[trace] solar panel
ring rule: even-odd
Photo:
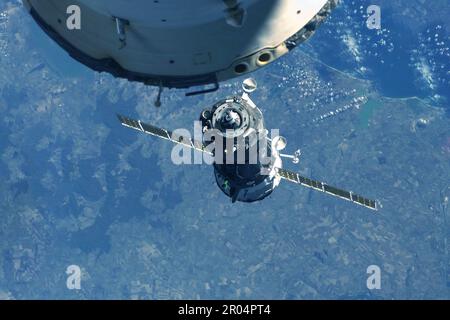
[[[351,200],[351,196],[350,192],[346,191],[324,184],[324,188],[325,192],[330,194],[334,195],[347,199],[347,200]]]
[[[144,131],[146,133],[160,137],[165,139],[169,139],[170,141],[170,134],[167,130],[156,127],[149,124],[144,123],[140,123],[142,128]]]
[[[206,146],[200,141],[193,140],[188,137],[175,134],[167,130],[136,120],[120,115],[118,115],[118,119],[124,126],[155,136],[174,142],[174,143],[181,144],[199,151],[204,152],[210,153],[205,150]]]
[[[278,173],[282,178],[287,180],[304,186],[316,190],[344,199],[363,206],[373,210],[378,210],[376,201],[368,199],[348,191],[342,190],[338,188],[328,185],[324,183],[304,177],[296,173],[283,169],[278,169]]]

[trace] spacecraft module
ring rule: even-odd
[[[368,199],[353,192],[337,188],[323,182],[305,177],[295,172],[284,169],[282,158],[290,158],[294,164],[298,164],[301,153],[299,149],[292,155],[280,153],[285,149],[287,142],[285,138],[279,135],[268,137],[268,131],[265,126],[263,116],[261,111],[250,97],[250,93],[256,90],[256,81],[250,78],[245,80],[243,84],[244,91],[242,95],[227,98],[202,111],[200,118],[203,129],[203,136],[201,140],[186,136],[133,119],[121,115],[117,116],[122,125],[137,131],[170,141],[187,149],[194,150],[212,155],[215,178],[218,187],[234,202],[253,202],[262,200],[271,194],[280,183],[282,179],[299,185],[349,201],[372,210],[377,211],[380,206],[379,201]],[[215,134],[207,134],[211,132]]]
[[[275,149],[274,158],[267,162],[263,161],[272,155],[271,143],[267,138],[267,133],[261,111],[254,104],[247,93],[241,97],[235,96],[219,101],[210,108],[205,109],[201,114],[200,119],[203,128],[204,136],[202,143],[206,145],[215,144],[214,151],[215,158],[214,171],[216,182],[220,189],[233,201],[252,202],[261,200],[271,194],[278,182],[274,178],[275,174],[269,175],[274,163],[278,161],[281,167],[281,160]],[[207,135],[211,130],[215,131],[215,135]]]
[[[204,91],[216,91],[219,82],[246,74],[265,66],[284,55],[301,43],[309,38],[337,4],[338,0],[136,0],[23,0],[24,5],[42,29],[75,59],[96,71],[110,73],[115,76],[160,87],[179,88],[208,85]]]

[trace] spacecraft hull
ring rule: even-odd
[[[199,0],[191,1],[177,0],[155,1],[134,0],[133,4],[123,0],[23,0],[25,5],[44,31],[76,59],[94,70],[108,72],[116,76],[153,85],[182,88],[219,82],[251,72],[263,67],[287,53],[296,45],[309,37],[317,26],[336,4],[337,0]],[[81,27],[78,31],[68,29],[66,23],[68,17],[67,8],[72,5],[77,5],[81,10]],[[123,34],[118,34],[117,22],[122,23]]]

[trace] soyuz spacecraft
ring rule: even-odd
[[[202,126],[202,140],[197,140],[136,120],[120,115],[118,117],[123,126],[179,144],[186,148],[191,148],[201,152],[210,153],[215,159],[213,163],[215,179],[219,187],[232,201],[251,202],[263,200],[279,185],[282,179],[346,200],[373,210],[378,210],[378,202],[361,196],[350,191],[346,191],[329,185],[323,182],[304,177],[297,173],[283,169],[283,163],[282,158],[290,158],[294,163],[298,163],[301,153],[299,149],[293,155],[281,154],[287,143],[285,138],[281,136],[269,138],[262,113],[250,97],[250,93],[256,90],[256,81],[250,78],[244,81],[243,85],[244,93],[240,96],[234,96],[220,101],[201,112],[200,119]],[[251,157],[263,154],[268,157]],[[241,161],[239,161],[239,152],[241,152]],[[208,135],[211,130],[215,134]],[[252,140],[251,137],[259,137]]]
[[[309,38],[340,0],[22,0],[25,6],[41,28],[76,60],[96,71],[109,73],[115,76],[163,88],[179,88],[202,87],[188,95],[210,92],[219,89],[219,82],[247,74],[265,66],[281,57]]]

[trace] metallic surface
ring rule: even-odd
[[[108,72],[116,76],[157,86],[184,88],[199,85],[213,84],[254,71],[281,57],[297,45],[309,38],[339,0],[247,0],[235,1],[223,0],[195,0],[191,1],[177,0],[154,1],[138,0],[131,1],[117,0],[22,0],[33,17],[44,31],[76,59],[94,70]],[[69,5],[78,5],[81,9],[81,30],[69,30],[66,25],[67,9]]]

